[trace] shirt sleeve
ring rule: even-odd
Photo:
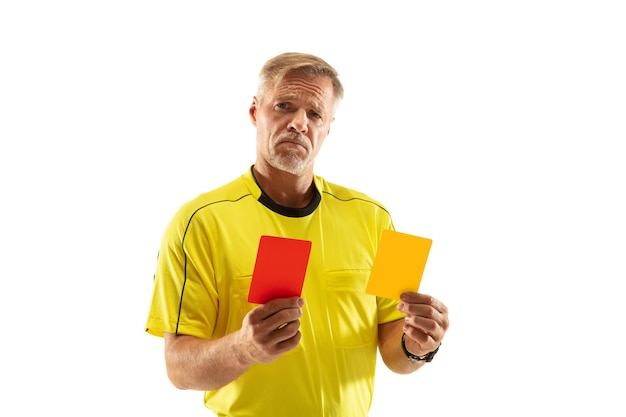
[[[405,317],[404,313],[398,311],[397,307],[399,303],[398,301],[380,297],[377,297],[378,315],[378,323],[381,324],[401,319]]]
[[[150,334],[162,337],[165,332],[190,335],[201,338],[210,338],[216,321],[217,313],[217,293],[206,234],[201,232],[199,221],[192,215],[187,215],[188,211],[183,208],[174,217],[166,229],[159,252],[154,280],[153,294],[146,326],[146,331]]]

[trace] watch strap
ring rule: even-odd
[[[415,355],[409,352],[406,347],[405,340],[406,335],[404,332],[401,339],[401,346],[404,353],[408,360],[414,362],[423,361],[427,362],[431,362],[437,352],[438,352],[440,345],[433,351],[426,354],[427,355],[421,356]]]

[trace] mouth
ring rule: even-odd
[[[306,146],[300,142],[296,141],[295,141],[285,140],[287,141],[282,141],[277,144],[277,145],[281,145],[294,146],[301,147],[306,149]]]
[[[284,137],[286,138],[281,138],[277,141],[276,146],[280,145],[295,146],[301,147],[308,151],[309,147],[308,148],[308,144],[305,140],[297,138],[291,137]]]

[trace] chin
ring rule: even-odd
[[[301,176],[305,174],[307,170],[311,165],[310,161],[303,161],[299,159],[292,157],[285,157],[281,158],[276,158],[268,162],[275,168],[280,170],[291,174],[295,176]]]

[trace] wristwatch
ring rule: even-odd
[[[430,352],[423,356],[418,356],[411,353],[407,350],[405,343],[405,338],[406,334],[403,333],[401,341],[401,346],[404,353],[408,360],[412,362],[416,362],[420,361],[431,362],[435,355],[438,351],[441,344],[437,347],[434,351]]]

